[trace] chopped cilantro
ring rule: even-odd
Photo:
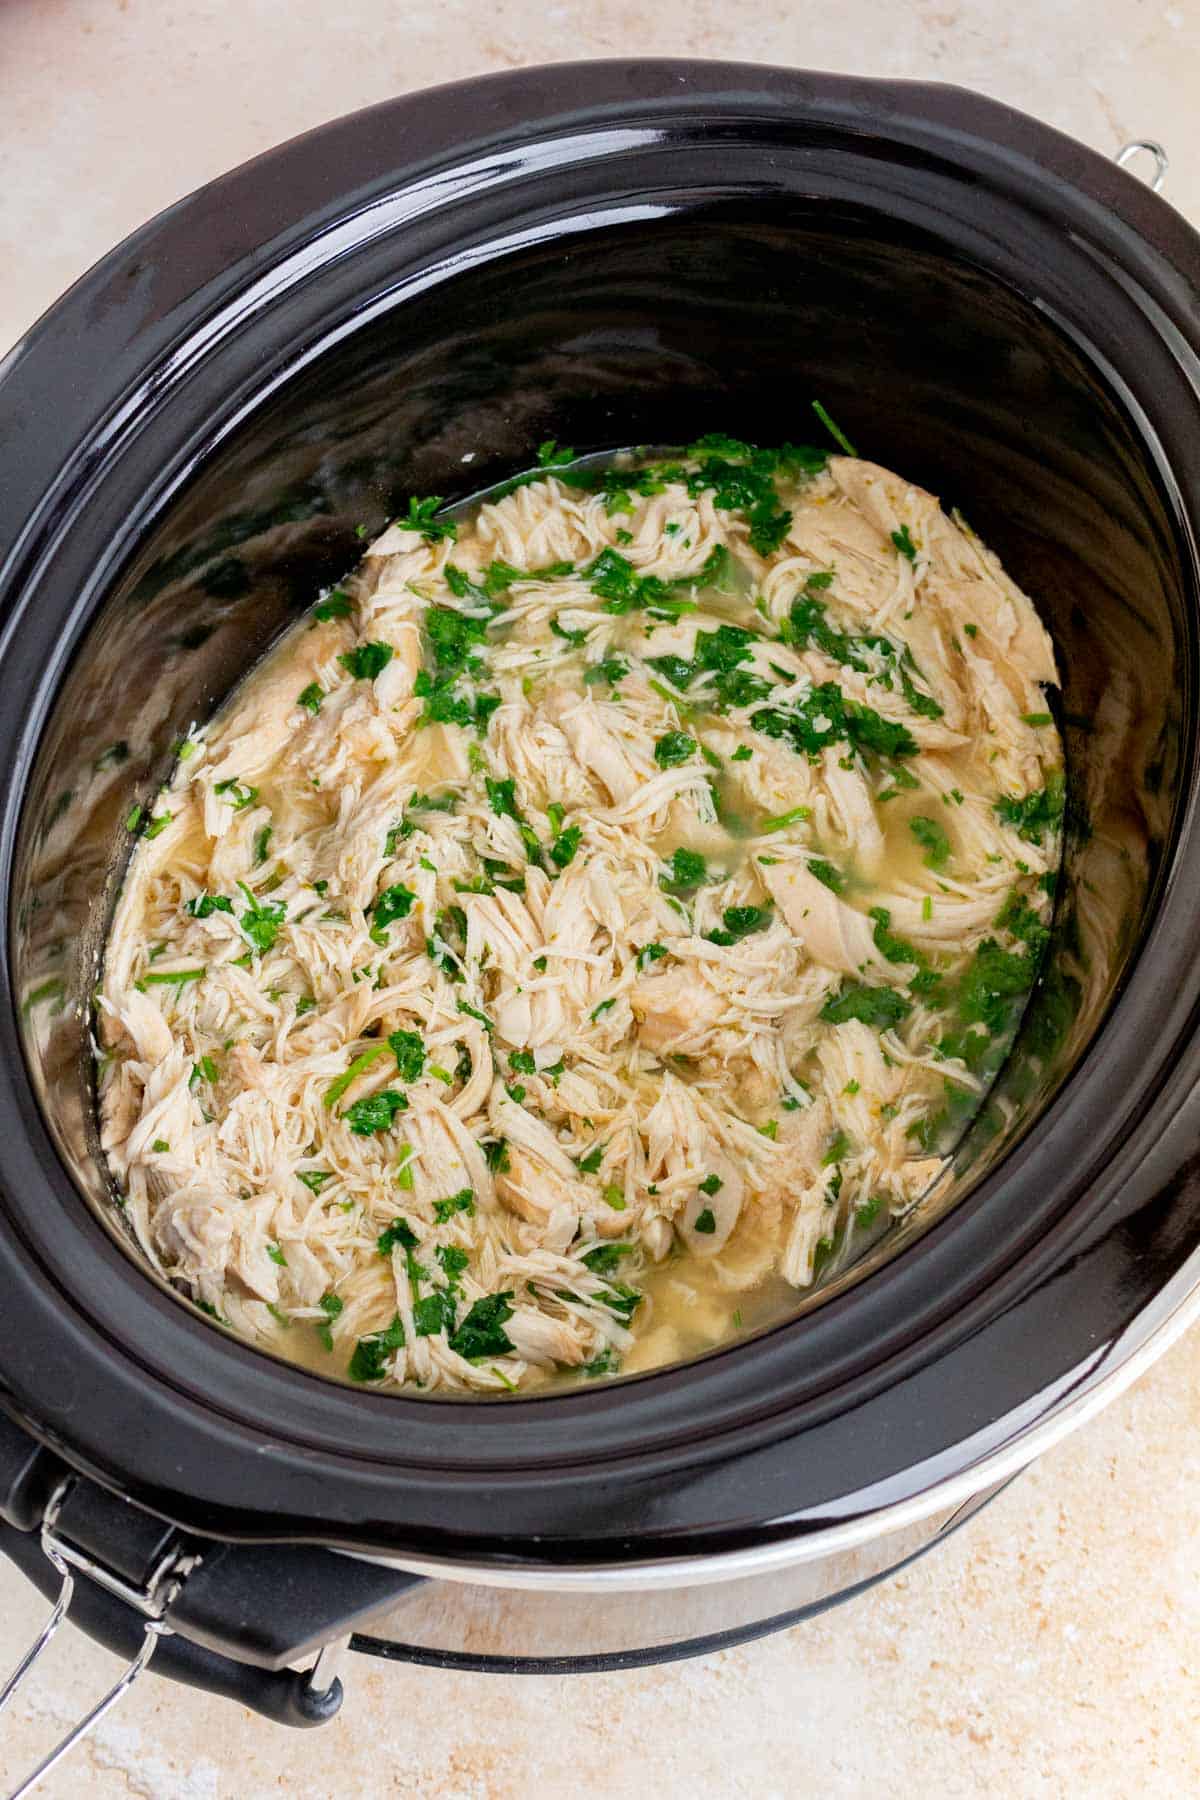
[[[435,1221],[443,1224],[460,1212],[473,1216],[475,1212],[475,1200],[473,1191],[469,1186],[449,1197],[432,1203]]]
[[[725,909],[723,916],[723,927],[705,934],[706,940],[721,946],[729,946],[752,934],[765,929],[769,926],[772,915],[772,908],[749,905]]]
[[[832,418],[820,401],[813,399],[811,403],[812,410],[823,425],[847,456],[856,457],[858,453],[848,438]]]
[[[375,1043],[351,1062],[343,1074],[335,1079],[324,1092],[323,1101],[326,1108],[331,1108],[357,1077],[367,1069],[385,1050],[386,1046],[382,1043]]]
[[[660,878],[660,885],[669,891],[684,892],[694,889],[708,879],[707,862],[704,855],[681,847],[673,851],[669,866],[670,874]]]
[[[404,1094],[391,1090],[384,1091],[357,1100],[341,1115],[351,1132],[360,1136],[369,1136],[390,1129],[397,1112],[408,1110],[408,1101]]]
[[[447,1278],[449,1285],[453,1288],[457,1286],[459,1277],[464,1273],[469,1265],[469,1254],[465,1249],[451,1245],[437,1247],[435,1256]]]
[[[255,787],[242,783],[233,777],[215,783],[213,791],[220,796],[237,811],[242,811],[251,806],[257,800],[259,790]]]
[[[1005,823],[1016,829],[1020,839],[1040,846],[1047,831],[1056,832],[1062,823],[1065,799],[1065,782],[1061,771],[1055,771],[1048,779],[1045,787],[1018,797],[1003,796],[994,803],[994,810]]]
[[[923,859],[925,865],[931,868],[941,868],[947,861],[951,853],[951,843],[945,831],[935,820],[923,815],[916,815],[909,820],[909,828],[918,843],[924,847],[926,853]]]
[[[370,932],[371,940],[382,945],[387,942],[387,928],[394,922],[408,917],[416,898],[416,894],[403,883],[390,886],[381,892],[374,902],[371,911],[372,921]]]
[[[884,1205],[883,1197],[879,1195],[874,1195],[855,1207],[854,1214],[855,1220],[860,1227],[866,1228],[873,1224],[879,1215]]]
[[[722,1178],[711,1172],[699,1184],[700,1191],[709,1196],[715,1195],[723,1186]]]
[[[246,910],[240,916],[239,923],[245,936],[259,955],[267,954],[274,948],[281,927],[286,919],[286,907],[283,903],[271,904],[262,904],[244,883],[239,881],[238,885],[247,902]]]
[[[802,804],[781,814],[767,817],[760,822],[759,829],[761,833],[769,833],[785,829],[796,823],[812,819],[812,809]]]
[[[172,971],[159,971],[146,973],[135,986],[144,987],[153,985],[174,986],[181,987],[186,984],[201,980],[207,972],[204,966]]]
[[[324,1186],[333,1178],[331,1172],[323,1170],[315,1170],[301,1172],[297,1171],[297,1179],[314,1194],[319,1194]]]
[[[305,687],[297,696],[297,705],[307,710],[315,716],[320,712],[324,693],[318,683],[312,682]]]
[[[424,1071],[426,1054],[420,1034],[414,1031],[399,1029],[389,1035],[387,1042],[395,1057],[399,1078],[407,1082],[417,1081]]]
[[[706,1205],[697,1215],[694,1221],[694,1228],[696,1232],[707,1235],[713,1235],[716,1230],[716,1219],[713,1210]]]
[[[559,620],[556,615],[549,620],[551,632],[573,647],[578,647],[586,641],[588,634],[585,629],[568,628],[560,624]]]
[[[387,1374],[387,1362],[393,1354],[405,1345],[405,1333],[402,1319],[397,1312],[388,1328],[359,1338],[347,1371],[352,1380],[365,1383],[382,1380]]]
[[[898,1024],[912,1010],[912,1003],[893,988],[846,982],[837,995],[830,996],[822,1007],[819,1016],[823,1021],[836,1024],[856,1020],[882,1030]]]
[[[393,647],[385,643],[372,641],[339,655],[338,662],[357,680],[374,680],[391,661],[394,655]]]
[[[613,1282],[596,1297],[598,1301],[628,1324],[637,1308],[641,1304],[642,1296],[639,1291],[620,1282]]]
[[[334,589],[312,609],[314,618],[323,622],[336,618],[349,617],[352,611],[352,604],[348,595],[340,589]]]
[[[457,1310],[454,1298],[448,1291],[436,1291],[416,1300],[413,1305],[413,1323],[415,1336],[419,1338],[453,1333]]]
[[[185,904],[185,911],[194,918],[204,919],[215,912],[233,913],[232,901],[227,897],[215,895],[203,891]]]
[[[333,1352],[333,1343],[331,1325],[334,1320],[338,1318],[344,1309],[344,1302],[342,1298],[332,1293],[326,1293],[318,1303],[326,1317],[324,1322],[317,1325],[317,1335],[327,1352]]]
[[[594,1274],[607,1275],[615,1273],[621,1258],[634,1252],[637,1246],[626,1242],[612,1242],[597,1246],[583,1255],[581,1260]]]
[[[409,497],[407,514],[399,517],[395,522],[403,528],[418,531],[427,541],[434,542],[444,539],[455,543],[457,539],[457,528],[452,520],[437,521],[434,516],[442,504],[442,496],[431,496],[423,499]]]
[[[492,1356],[502,1356],[512,1351],[513,1345],[502,1327],[513,1315],[511,1290],[486,1296],[475,1302],[460,1325],[449,1339],[449,1347],[459,1355],[469,1360]]]
[[[637,966],[639,970],[643,970],[649,965],[665,958],[668,953],[665,946],[657,942],[653,942],[640,947],[637,952]]]
[[[537,451],[537,459],[539,467],[552,469],[568,465],[576,460],[574,448],[566,446],[560,446],[554,438],[546,440],[539,445]]]
[[[846,878],[837,867],[823,858],[809,857],[808,862],[809,872],[835,893],[841,893],[846,887]]]
[[[846,1133],[839,1128],[831,1138],[825,1152],[820,1160],[820,1167],[831,1167],[841,1162],[850,1149],[850,1141]]]
[[[577,825],[572,825],[561,832],[550,846],[549,855],[558,868],[565,868],[573,861],[582,837],[582,828]]]
[[[695,752],[697,748],[696,740],[681,731],[670,731],[656,741],[654,749],[654,758],[661,768],[665,770],[679,765],[687,761]]]
[[[904,523],[899,530],[891,533],[891,540],[897,551],[901,554],[911,563],[915,563],[918,553],[917,548],[912,539],[908,525]]]
[[[585,684],[592,685],[601,682],[614,686],[630,673],[627,665],[619,656],[608,656],[601,661],[586,668],[583,677]]]
[[[486,1013],[460,998],[457,1002],[457,1009],[462,1015],[471,1017],[482,1026],[490,1036],[494,1029],[493,1023]]]

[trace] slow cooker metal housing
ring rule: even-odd
[[[122,244],[59,302],[0,367],[0,872],[10,917],[0,976],[0,1394],[8,1415],[68,1463],[168,1520],[224,1538],[316,1543],[489,1580],[671,1579],[789,1562],[934,1510],[997,1479],[1134,1369],[1193,1302],[1200,1270],[1195,811],[1200,240],[1166,205],[1101,158],[1031,119],[958,90],[714,63],[567,65],[458,84],[352,115],[255,161],[179,204]],[[909,1225],[818,1305],[750,1342],[626,1384],[477,1407],[368,1393],[321,1380],[230,1340],[137,1268],[112,1228],[91,1116],[86,1012],[101,932],[129,842],[120,821],[164,776],[173,740],[203,715],[410,492],[458,496],[524,463],[547,435],[583,448],[682,440],[717,426],[766,443],[811,435],[810,397],[819,396],[862,449],[956,502],[1044,609],[1059,646],[1074,812],[1053,964],[1071,975],[1043,983],[985,1125],[961,1149],[958,1204]]]

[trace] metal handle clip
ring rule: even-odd
[[[44,1653],[70,1609],[77,1569],[142,1612],[147,1620],[140,1649],[112,1688],[60,1741],[26,1779],[7,1796],[7,1800],[23,1800],[120,1701],[148,1666],[161,1637],[171,1632],[162,1617],[200,1557],[172,1549],[156,1567],[143,1587],[133,1586],[58,1535],[55,1529],[64,1499],[75,1481],[69,1476],[58,1485],[46,1509],[41,1530],[41,1548],[63,1581],[52,1612],[35,1640],[0,1691],[0,1713],[6,1707]]]
[[[1140,156],[1147,155],[1153,159],[1154,168],[1148,183],[1154,193],[1160,193],[1164,186],[1169,167],[1169,161],[1166,151],[1156,140],[1143,139],[1130,141],[1115,155],[1115,162],[1124,169]]]

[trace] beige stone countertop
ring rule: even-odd
[[[1037,1465],[942,1549],[861,1599],[776,1638],[678,1665],[596,1677],[499,1677],[440,1673],[353,1659],[343,1713],[318,1733],[292,1733],[152,1676],[41,1791],[54,1800],[243,1800],[426,1796],[443,1800],[664,1795],[894,1797],[1170,1797],[1200,1794],[1200,1564],[1193,1531],[1200,1485],[1200,1333],[1192,1333],[1130,1393]],[[624,54],[726,56],[972,85],[1046,119],[1109,154],[1134,136],[1157,136],[1173,155],[1168,197],[1200,219],[1200,5],[1197,0],[1045,0],[1034,10],[995,0],[847,0],[821,7],[785,0],[735,7],[727,0],[430,0],[425,6],[359,0],[0,0],[0,349],[120,237],[189,189],[272,144],[353,107],[457,76],[541,61]],[[0,1726],[0,1791],[112,1680],[116,1661],[69,1630]],[[46,1606],[10,1565],[0,1563],[0,1673],[14,1662],[41,1622]]]

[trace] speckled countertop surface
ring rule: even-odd
[[[1200,1333],[1194,1333],[1110,1410],[1048,1456],[942,1550],[857,1602],[775,1639],[678,1666],[587,1679],[470,1677],[354,1662],[341,1717],[314,1735],[265,1726],[243,1710],[149,1677],[91,1744],[41,1790],[56,1800],[263,1800],[267,1796],[432,1796],[468,1800],[544,1795],[906,1796],[1179,1796],[1200,1793],[1200,1577],[1193,1529],[1200,1486]],[[1139,134],[1159,137],[1174,154],[1168,194],[1187,215],[1200,219],[1200,155],[1194,108],[1200,85],[1200,4],[1195,0],[1044,0],[1034,12],[997,0],[848,0],[822,9],[782,0],[737,9],[722,0],[434,0],[424,7],[360,0],[0,0],[0,350],[115,240],[189,189],[274,143],[352,107],[456,76],[539,61],[626,53],[720,56],[946,80],[976,87],[1043,117],[1107,153]],[[116,1662],[71,1631],[0,1729],[0,1791],[111,1681]],[[44,1616],[44,1604],[9,1565],[0,1565],[0,1672],[15,1661]]]

